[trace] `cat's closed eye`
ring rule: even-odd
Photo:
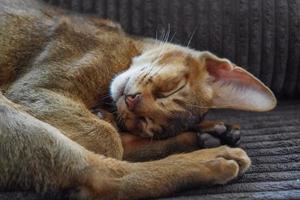
[[[169,83],[164,83],[168,86],[166,87],[157,89],[154,93],[155,98],[158,99],[166,98],[171,96],[177,93],[183,89],[186,86],[187,82],[186,80],[177,82]]]

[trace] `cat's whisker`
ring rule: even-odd
[[[171,29],[170,31],[170,22],[168,25],[168,29],[165,39],[164,43],[165,41],[165,44],[168,40],[170,33]]]
[[[176,34],[176,33],[175,31],[171,38],[169,42],[168,39],[164,41],[164,44],[161,48],[161,50],[159,54],[157,59],[156,60],[160,59],[162,55],[163,54],[165,49],[166,49],[167,43],[172,41],[174,38]]]
[[[169,42],[172,42],[175,37],[176,33],[175,31]]]
[[[168,41],[169,36],[170,34],[170,32],[171,28],[169,23],[168,25],[168,31],[167,31],[165,36],[162,41],[163,45],[162,44],[161,50],[157,59],[159,59],[161,56],[163,52]]]
[[[163,38],[161,43],[162,45],[162,46],[160,45],[161,50],[160,51],[159,55],[158,55],[157,59],[154,60],[149,67],[150,69],[146,76],[148,76],[152,71],[153,67],[155,64],[161,57],[164,52],[167,42],[168,44],[169,35],[170,37],[170,33],[171,27],[170,29],[170,24],[168,24],[168,30]],[[176,31],[171,38],[172,41],[174,37],[175,37]],[[156,72],[154,72],[154,75],[158,73]],[[160,69],[159,70],[160,72]]]
[[[167,41],[169,37],[170,32],[168,32],[165,40],[163,43],[162,47],[159,48],[161,48],[160,52],[158,56],[152,63],[150,66],[150,71],[147,73],[150,74],[150,73],[152,70],[152,69],[156,62],[158,62],[159,58],[160,59],[164,52],[165,48],[167,45],[168,41]],[[156,72],[154,72],[153,76],[157,74],[163,67],[162,65]],[[172,41],[176,34],[176,31],[171,38],[171,42]],[[170,31],[170,28],[169,29]]]
[[[188,41],[187,45],[186,46],[186,47],[190,47],[189,46],[195,34],[197,28],[195,28],[192,33],[189,40]]]
[[[162,31],[162,36],[160,38],[161,44],[160,42],[160,47],[163,46],[167,37],[168,31],[164,31],[166,30],[164,28]]]
[[[150,74],[156,61],[157,60],[159,59],[162,52],[164,46],[166,42],[167,38],[168,39],[170,32],[170,26],[169,24],[168,31],[167,30],[165,34],[164,28],[163,31],[162,36],[160,40],[159,48],[161,48],[162,50],[161,50],[159,55],[157,59],[152,62],[149,67],[150,70],[149,71],[145,76],[146,77]],[[157,39],[157,29],[156,31],[156,41]]]
[[[163,31],[161,39],[162,43],[164,44],[167,40],[169,36],[170,32],[170,24],[168,24],[168,28],[165,32],[164,28]]]
[[[152,62],[151,66],[152,68],[157,61],[158,63],[158,61],[161,57],[164,52],[165,48],[166,45],[168,41],[166,41],[165,40],[164,45],[162,48],[161,46],[161,50],[157,58]],[[154,76],[165,66],[161,66],[156,72],[154,72],[153,76]],[[176,34],[176,33],[175,31],[170,40],[170,43],[174,38]]]
[[[152,62],[149,67],[151,69],[146,73],[145,77],[146,77],[152,72],[154,64],[156,63]],[[142,73],[143,72],[139,73],[142,74]]]

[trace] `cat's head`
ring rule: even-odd
[[[130,132],[145,137],[163,138],[185,131],[200,122],[204,114],[211,108],[228,108],[253,111],[267,111],[273,109],[276,104],[276,99],[271,91],[261,82],[247,71],[241,68],[236,66],[227,59],[222,59],[208,52],[201,52],[175,45],[165,43],[163,47],[158,45],[147,50],[133,59],[131,66],[128,70],[115,77],[111,85],[111,95],[117,107],[119,118]]]

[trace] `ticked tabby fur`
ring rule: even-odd
[[[1,89],[0,102],[0,188],[34,190],[40,193],[53,189],[62,190],[72,188],[77,189],[73,197],[81,199],[136,199],[165,196],[186,186],[196,186],[200,184],[224,184],[242,174],[250,167],[250,159],[242,149],[223,146],[209,149],[199,150],[199,136],[196,131],[226,132],[228,127],[221,122],[206,122],[201,119],[209,108],[229,108],[256,111],[270,111],[276,104],[276,99],[270,90],[262,83],[246,71],[236,66],[226,59],[222,59],[208,52],[201,52],[169,43],[162,43],[155,40],[127,36],[118,25],[106,20],[63,13],[31,0],[5,0],[0,2],[0,85]],[[117,113],[107,112],[107,104],[102,100],[111,95]],[[96,106],[100,109],[98,117],[89,110]],[[125,160],[138,161],[144,160],[148,162],[129,162]]]

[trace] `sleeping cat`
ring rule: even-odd
[[[151,39],[137,38],[126,35],[118,25],[106,20],[64,14],[31,0],[3,0],[0,4],[0,85],[3,96],[0,92],[0,187],[4,188],[25,190],[32,189],[40,193],[50,190],[76,189],[72,197],[80,199],[136,199],[165,196],[187,186],[196,186],[200,184],[224,184],[242,174],[250,167],[250,159],[242,149],[223,146],[209,149],[198,150],[202,138],[198,131],[214,134],[214,138],[225,138],[239,129],[234,126],[225,125],[221,122],[213,122],[203,121],[204,114],[211,108],[229,108],[256,111],[267,111],[275,108],[276,100],[273,94],[263,83],[241,68],[236,66],[226,59],[222,59],[208,52],[201,52],[169,43],[164,43]],[[109,92],[112,102],[117,109],[115,114],[107,109],[105,100]],[[96,106],[101,109],[97,117],[90,109]],[[125,160],[138,161],[143,160],[148,162],[129,162]]]

